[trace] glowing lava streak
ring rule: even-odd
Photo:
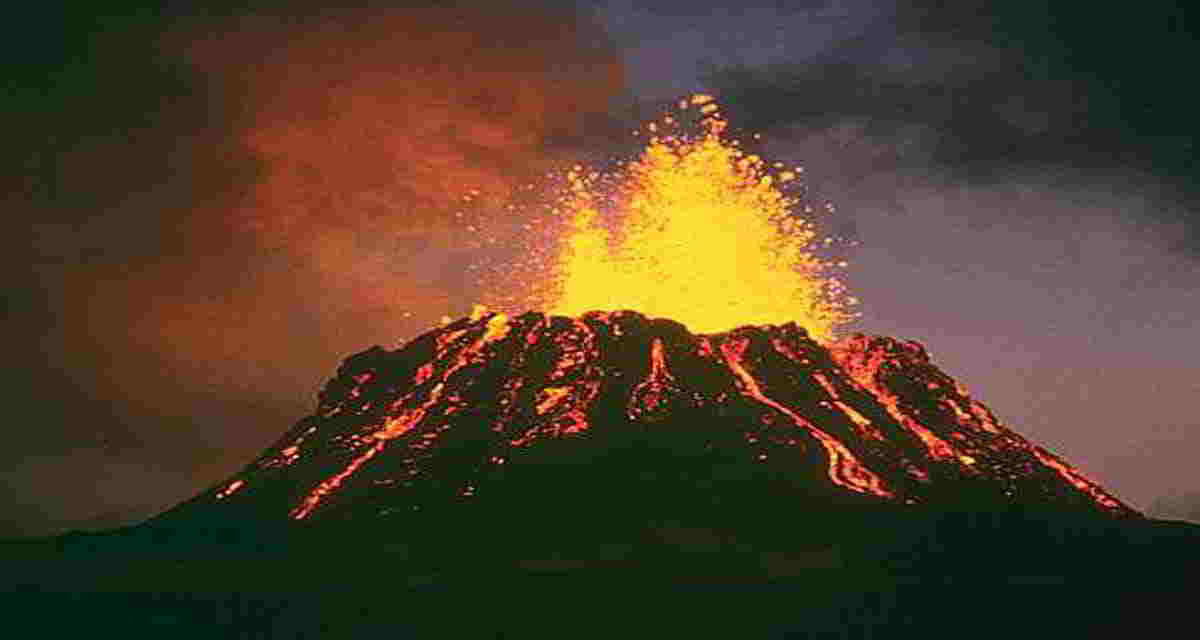
[[[244,481],[239,479],[232,482],[227,487],[216,494],[215,498],[218,500],[222,500],[240,489],[245,485]]]
[[[796,179],[794,171],[769,176],[760,157],[746,154],[721,137],[726,125],[709,96],[695,95],[679,107],[700,106],[704,134],[697,139],[682,135],[654,136],[641,156],[616,175],[615,208],[622,218],[618,232],[611,234],[601,221],[602,201],[595,183],[598,173],[584,175],[582,166],[567,174],[569,193],[563,204],[571,223],[556,270],[557,297],[548,302],[549,313],[574,317],[591,310],[634,310],[650,316],[667,317],[685,324],[694,333],[718,333],[740,326],[798,322],[818,342],[830,341],[834,328],[854,317],[846,308],[853,303],[838,280],[825,273],[833,264],[817,259],[806,249],[816,235],[811,223],[792,214],[796,200],[785,196],[778,186]],[[676,122],[668,116],[663,122],[671,127]]]
[[[381,440],[377,442],[365,452],[357,457],[345,468],[337,474],[325,480],[306,496],[299,507],[290,515],[295,519],[299,520],[308,516],[311,512],[324,498],[338,487],[344,479],[352,474],[361,466],[381,451],[385,442]]]
[[[652,341],[650,364],[650,370],[645,380],[634,388],[626,414],[632,419],[648,415],[663,409],[664,395],[673,385],[674,377],[667,368],[664,353],[662,339],[656,338]]]
[[[292,519],[300,520],[306,518],[324,499],[338,488],[344,480],[355,472],[365,463],[382,451],[388,441],[404,435],[424,418],[427,411],[440,400],[447,380],[457,370],[471,363],[471,358],[478,355],[481,349],[487,344],[504,338],[510,330],[507,315],[497,313],[487,321],[483,334],[459,353],[455,362],[442,374],[441,382],[434,386],[425,402],[415,408],[402,411],[398,416],[388,420],[365,441],[376,440],[372,445],[356,457],[343,469],[336,474],[326,479],[304,497],[300,505],[290,513]],[[461,330],[438,337],[438,359],[445,357],[448,344],[467,330]],[[432,374],[428,371],[417,371],[418,385]],[[401,398],[396,404],[402,404],[413,398],[415,391]],[[447,413],[452,412],[454,407],[447,407]],[[479,318],[483,313],[477,310]]]
[[[958,454],[952,446],[928,428],[910,416],[900,405],[900,399],[879,381],[879,371],[888,358],[885,354],[876,352],[870,353],[869,357],[864,357],[845,347],[839,347],[831,351],[854,382],[874,396],[893,418],[920,439],[931,458],[941,461],[956,460],[965,464],[973,464],[975,459]]]
[[[1041,447],[1033,446],[1032,451],[1039,461],[1052,469],[1067,481],[1081,491],[1085,492],[1098,502],[1109,509],[1118,510],[1123,509],[1123,505],[1108,495],[1094,483],[1084,477],[1072,467]]]
[[[834,483],[860,493],[869,493],[883,497],[894,497],[894,493],[885,488],[881,479],[858,461],[856,457],[840,442],[791,410],[768,397],[762,392],[757,382],[742,364],[741,359],[748,342],[742,339],[722,344],[720,348],[727,364],[741,382],[743,394],[771,407],[792,419],[795,424],[804,428],[825,447],[829,464],[828,475]]]

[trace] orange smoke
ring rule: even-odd
[[[610,135],[595,123],[623,87],[618,56],[599,28],[573,10],[534,0],[485,0],[419,7],[332,9],[300,0],[241,15],[181,18],[173,31],[97,34],[95,73],[102,94],[130,93],[125,99],[79,102],[44,130],[79,141],[61,145],[44,203],[11,202],[10,217],[29,222],[37,242],[38,284],[27,293],[22,335],[34,336],[14,366],[36,391],[34,404],[55,409],[63,433],[44,438],[43,447],[101,447],[218,475],[310,407],[314,390],[343,357],[374,344],[392,345],[422,330],[443,314],[457,314],[474,296],[454,271],[462,261],[463,236],[455,218],[465,193],[475,190],[481,211],[498,218],[512,192],[549,169],[577,162],[587,142],[564,134]]]
[[[239,139],[262,163],[262,172],[241,206],[227,213],[231,232],[251,232],[267,248],[285,248],[324,272],[361,273],[372,254],[387,253],[393,262],[407,258],[397,254],[395,239],[421,235],[442,248],[459,244],[451,221],[465,194],[472,191],[482,206],[499,211],[518,187],[565,158],[548,147],[547,140],[579,128],[585,115],[603,113],[624,79],[614,54],[581,15],[527,2],[479,3],[394,9],[323,11],[318,18],[298,24],[277,16],[257,15],[187,42],[188,58],[247,106],[239,123]]]
[[[722,137],[725,124],[710,96],[697,95],[680,103],[680,109],[699,107],[703,134],[697,138],[680,134],[654,135],[640,157],[616,176],[618,222],[605,221],[605,200],[597,188],[599,173],[584,174],[581,166],[568,173],[569,193],[562,210],[572,221],[556,265],[557,288],[548,307],[551,313],[575,316],[587,311],[629,309],[678,321],[697,333],[720,332],[744,325],[782,324],[794,320],[818,340],[829,341],[836,327],[854,317],[847,309],[855,302],[829,272],[835,265],[815,257],[811,246],[817,235],[811,222],[793,215],[798,201],[782,191],[797,175],[790,170],[771,176],[761,158],[743,152]],[[670,115],[662,123],[671,129],[680,129]],[[660,127],[656,122],[648,127],[655,134]]]

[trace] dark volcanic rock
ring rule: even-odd
[[[515,318],[485,311],[424,334],[395,351],[373,348],[347,359],[321,393],[318,409],[237,475],[156,519],[163,524],[205,515],[223,520],[249,519],[272,528],[390,517],[414,524],[438,514],[520,504],[567,514],[620,502],[645,501],[646,518],[664,515],[649,496],[687,489],[694,513],[737,511],[734,487],[753,477],[759,489],[808,508],[877,505],[940,507],[962,504],[1020,505],[1123,518],[1142,517],[1054,455],[1000,424],[993,414],[932,363],[919,344],[857,334],[827,348],[814,341],[797,325],[746,327],[715,335],[693,335],[678,323],[630,312],[590,313],[576,319],[530,312]]]

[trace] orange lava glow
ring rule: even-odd
[[[225,488],[216,494],[216,500],[222,500],[240,489],[244,486],[245,482],[239,479],[232,482]]]
[[[630,406],[627,411],[632,420],[650,414],[661,409],[664,398],[664,389],[675,379],[667,367],[661,339],[655,338],[652,343],[650,358],[650,370],[645,380],[636,386],[632,394]]]
[[[479,353],[485,346],[506,336],[510,329],[506,314],[495,314],[486,322],[483,334],[461,348],[454,361],[441,375],[441,381],[431,388],[425,401],[414,407],[406,406],[416,399],[419,389],[415,387],[393,404],[393,409],[397,411],[397,415],[387,420],[368,436],[354,441],[360,445],[370,443],[369,447],[350,461],[347,466],[309,492],[298,506],[290,514],[293,519],[300,520],[308,517],[317,506],[340,486],[343,480],[353,474],[365,463],[382,451],[386,443],[400,437],[425,418],[426,414],[442,397],[447,379],[456,371],[470,364],[473,359],[485,357]],[[466,333],[465,329],[439,336],[437,344],[437,360],[449,359],[453,342]],[[422,382],[433,375],[433,370],[422,367],[416,376]],[[458,408],[452,405],[445,407],[445,414],[453,413]],[[475,309],[476,317],[481,318],[485,310]],[[435,434],[426,434],[424,438],[431,439]]]
[[[1081,491],[1087,494],[1104,506],[1114,510],[1124,508],[1122,504],[1108,495],[1098,486],[1086,478],[1070,465],[1066,463],[1043,448],[1038,446],[1033,446],[1032,451],[1039,461],[1052,469],[1067,481]]]
[[[882,479],[861,463],[852,452],[836,439],[823,431],[799,415],[765,395],[755,379],[743,366],[742,359],[747,344],[745,340],[735,340],[721,345],[722,354],[729,367],[741,383],[743,394],[771,407],[787,416],[797,425],[805,429],[825,447],[829,464],[828,475],[834,483],[860,493],[868,493],[883,497],[894,497],[894,493],[884,486]]]
[[[338,488],[344,479],[351,475],[361,466],[382,450],[384,442],[380,441],[352,460],[350,464],[337,474],[325,480],[306,496],[299,506],[291,513],[291,517],[297,520],[305,519],[324,498]]]
[[[816,258],[810,250],[816,235],[811,222],[794,215],[797,199],[785,195],[782,187],[796,179],[796,172],[784,171],[772,176],[760,157],[743,152],[722,136],[726,126],[710,96],[696,95],[680,103],[680,111],[699,106],[703,135],[656,135],[661,128],[678,129],[677,121],[670,117],[647,126],[653,135],[641,156],[614,176],[615,193],[607,193],[598,186],[600,174],[577,166],[567,176],[569,191],[559,211],[571,220],[553,276],[556,293],[550,295],[547,313],[574,317],[588,311],[628,309],[681,322],[695,333],[715,333],[746,325],[782,324],[794,320],[820,342],[830,341],[835,328],[855,316],[847,310],[855,301],[828,271],[836,265]],[[607,209],[614,209],[620,221],[608,220]]]
[[[548,387],[541,390],[542,398],[543,398],[535,408],[539,415],[543,414],[556,405],[569,393],[570,387]]]
[[[968,465],[974,463],[974,459],[960,454],[948,443],[912,417],[901,408],[899,398],[886,387],[877,381],[878,372],[886,359],[885,355],[878,353],[871,354],[864,362],[860,362],[853,366],[848,366],[847,362],[852,356],[847,355],[850,351],[839,348],[833,350],[834,356],[842,361],[842,365],[855,383],[872,394],[894,419],[920,439],[932,459],[944,461],[957,461]]]
[[[883,434],[864,416],[853,408],[841,401],[835,389],[823,375],[819,374],[812,375],[831,397],[835,406],[846,415],[857,428],[860,436],[866,438],[870,438],[881,442],[886,440]]]

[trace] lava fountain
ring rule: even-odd
[[[651,317],[668,317],[699,333],[724,332],[740,326],[797,323],[819,342],[830,343],[838,326],[856,317],[849,309],[857,302],[832,271],[847,265],[819,258],[813,251],[819,238],[812,221],[801,216],[816,212],[795,195],[800,169],[784,170],[740,149],[738,141],[726,138],[727,125],[711,96],[696,94],[679,102],[678,117],[669,114],[644,128],[650,139],[638,158],[607,174],[577,165],[564,175],[565,183],[555,211],[561,230],[556,254],[542,257],[532,280],[548,282],[539,306],[552,315],[577,316],[590,311],[633,310]]]

